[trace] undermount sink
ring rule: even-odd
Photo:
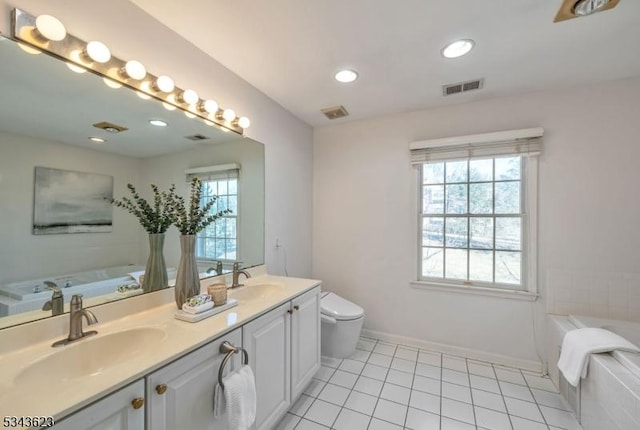
[[[167,337],[164,330],[152,327],[142,327],[95,337],[90,337],[78,340],[32,363],[19,373],[14,380],[15,384],[42,384],[66,382],[78,378],[101,374],[107,368],[115,366],[142,354],[146,354]]]
[[[282,292],[283,288],[282,286],[274,284],[259,284],[255,285],[250,285],[228,290],[229,297],[240,301],[247,300],[265,300],[274,297]]]

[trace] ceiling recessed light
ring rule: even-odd
[[[358,77],[358,73],[355,71],[350,69],[346,69],[338,72],[334,75],[334,77],[338,82],[345,83],[349,83],[355,81]]]
[[[579,0],[574,6],[574,13],[579,16],[585,16],[594,13],[598,12],[609,6],[610,0]]]
[[[106,142],[106,140],[102,138],[96,137],[89,137],[89,141],[90,140],[96,143],[102,143]]]
[[[458,40],[447,45],[441,51],[442,55],[446,58],[457,58],[462,56],[466,54],[471,51],[475,44],[473,40],[469,39],[461,39],[463,40]]]
[[[155,126],[164,127],[168,125],[165,121],[159,120],[149,120],[149,122],[150,124]]]

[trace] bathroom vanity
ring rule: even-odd
[[[226,341],[235,346],[245,348],[256,378],[257,406],[256,430],[272,428],[286,412],[320,367],[320,281],[265,275],[263,267],[254,270],[245,287],[230,292],[229,296],[239,301],[236,307],[197,323],[190,323],[174,319],[175,305],[169,291],[162,291],[92,309],[101,322],[95,326],[99,334],[60,348],[50,347],[65,329],[68,317],[64,315],[5,330],[0,333],[2,375],[0,379],[0,411],[3,417],[54,417],[56,429],[72,430],[101,428],[170,430],[182,428],[207,429],[226,429],[223,418],[213,418],[213,394],[224,353],[220,353],[220,345]],[[226,375],[241,365],[241,354],[234,353],[222,372]],[[30,345],[14,340],[37,332],[42,340]],[[146,311],[134,313],[116,307],[143,306],[151,305]],[[42,332],[53,334],[48,339]]]

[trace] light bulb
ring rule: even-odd
[[[17,44],[20,49],[25,52],[32,55],[37,55],[41,54],[41,51],[35,48],[33,48],[25,44],[18,42]]]
[[[184,111],[184,115],[189,118],[196,118],[196,115],[188,111]]]
[[[154,85],[154,88],[162,92],[168,93],[172,92],[175,88],[175,86],[174,82],[169,76],[163,75],[157,78]]]
[[[35,19],[36,33],[35,31],[36,36],[45,41],[49,40],[57,42],[63,40],[66,36],[66,30],[63,24],[56,18],[50,15],[40,15]]]
[[[204,120],[204,123],[208,126],[215,126],[215,123],[209,120]]]
[[[110,51],[106,45],[101,42],[97,41],[90,41],[85,49],[86,55],[92,60],[98,63],[106,63],[111,59],[111,55]]]
[[[165,109],[171,111],[172,111],[176,110],[176,107],[167,102],[163,102],[162,104]]]
[[[111,88],[116,89],[123,87],[121,86],[123,85],[113,80],[106,77],[104,77],[103,80],[106,85]]]
[[[189,105],[192,105],[198,102],[199,98],[197,93],[194,90],[188,89],[181,94],[180,99],[185,103]]]
[[[87,70],[84,68],[75,64],[68,62],[67,61],[66,65],[70,70],[76,73],[81,74],[86,72]]]
[[[249,118],[243,116],[238,119],[238,124],[241,128],[245,129],[250,127],[250,122]]]
[[[222,115],[223,118],[227,121],[233,121],[236,117],[236,116],[235,112],[231,109],[225,109]]]
[[[208,99],[210,100],[203,101],[198,104],[198,109],[202,112],[206,112],[210,114],[214,114],[217,112],[218,108],[218,104],[213,100]]]
[[[139,91],[136,91],[136,95],[140,98],[144,100],[147,100],[151,99],[151,95],[150,97],[149,95]]]
[[[334,75],[334,77],[338,82],[345,83],[349,83],[354,81],[358,78],[358,74],[356,71],[349,69],[345,69],[347,70],[342,70],[338,72]]]
[[[89,141],[90,140],[96,143],[105,143],[106,141],[105,139],[97,137],[89,137]]]
[[[141,80],[145,78],[147,73],[145,68],[143,64],[138,61],[134,60],[129,60],[125,65],[122,70],[123,74],[124,74],[130,78],[136,80]]]
[[[468,53],[474,46],[474,41],[470,39],[463,39],[451,43],[444,47],[441,52],[445,58],[457,58],[462,56]]]
[[[164,127],[168,125],[165,121],[159,120],[149,120],[149,123],[152,125],[160,127]]]

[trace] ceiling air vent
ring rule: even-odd
[[[128,130],[128,128],[111,123],[105,121],[93,124],[94,125],[92,126],[106,131],[112,133],[119,133]]]
[[[185,138],[194,141],[199,141],[206,140],[210,139],[210,138],[201,134],[194,134],[196,135],[185,136]]]
[[[481,89],[484,83],[484,79],[478,79],[476,80],[459,83],[442,86],[444,96],[447,96],[474,90]]]
[[[346,109],[342,106],[336,106],[334,107],[333,107],[321,109],[322,113],[329,119],[332,120],[342,118],[348,116],[349,114]]]

